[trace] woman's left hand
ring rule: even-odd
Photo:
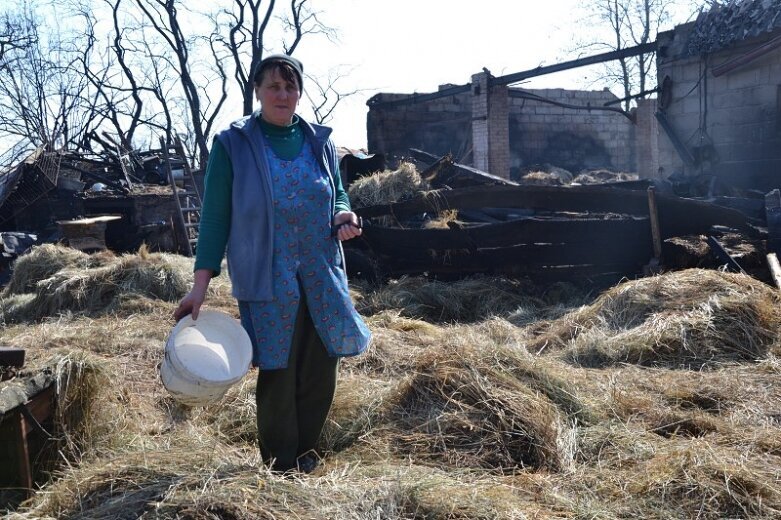
[[[362,234],[362,230],[359,224],[358,216],[352,212],[340,211],[333,217],[333,226],[336,231],[336,236],[339,240],[343,241],[351,239],[361,235]]]

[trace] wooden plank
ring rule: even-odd
[[[581,243],[608,238],[612,240],[631,240],[638,237],[647,237],[651,234],[648,218],[607,219],[557,219],[530,218],[491,224],[480,224],[459,229],[406,229],[365,226],[362,237],[373,249],[382,250],[407,249],[470,249],[496,247],[506,247],[519,244],[540,242],[563,243]]]
[[[55,386],[52,385],[36,395],[24,405],[30,413],[33,418],[39,423],[43,423],[52,417],[55,403]]]
[[[777,288],[781,289],[781,265],[776,254],[771,252],[767,254],[767,260],[770,271],[775,284]]]
[[[765,195],[765,211],[768,234],[767,246],[769,251],[777,254],[781,254],[781,190],[775,189]]]
[[[488,207],[525,208],[538,210],[601,213],[616,213],[648,217],[647,194],[642,192],[590,186],[569,186],[563,187],[541,186],[480,186],[469,188],[429,192],[409,201],[393,204],[354,209],[363,218],[393,214],[399,219],[425,212],[435,212],[447,209],[476,209]],[[737,211],[704,202],[657,194],[656,199],[660,220],[660,226],[663,239],[687,234],[704,233],[713,225],[723,225],[744,231],[753,236],[758,232],[748,224],[744,215]]]
[[[26,353],[25,349],[4,346],[0,348],[0,367],[12,367],[19,368],[23,367]]]
[[[518,183],[469,166],[459,164],[454,162],[450,156],[445,156],[442,161],[437,163],[438,167],[427,169],[424,178],[432,187],[439,188],[446,186],[452,188],[463,188],[475,186],[490,186],[494,185],[505,186],[518,186]]]
[[[19,486],[31,492],[33,486],[32,471],[30,461],[30,456],[27,437],[29,431],[27,425],[26,420],[18,410],[15,410],[13,419],[15,426],[15,431],[16,455],[19,479]]]
[[[647,262],[653,253],[650,242],[644,236],[620,241],[605,239],[579,244],[536,244],[497,248],[489,248],[473,250],[465,249],[438,250],[426,249],[424,244],[415,249],[407,248],[395,248],[389,244],[376,249],[381,265],[389,265],[394,270],[406,264],[425,271],[427,266],[450,266],[467,269],[479,268],[488,270],[515,265],[531,267],[618,263],[623,264],[636,263],[641,264]]]
[[[569,280],[574,281],[590,281],[600,279],[610,280],[613,284],[623,277],[638,275],[642,273],[642,265],[635,263],[626,264],[581,265],[565,266],[527,266],[519,265],[505,266],[491,270],[479,267],[449,266],[426,266],[425,270],[422,266],[399,265],[390,267],[384,274],[393,277],[405,275],[419,275],[425,273],[432,275],[451,275],[462,276],[470,274],[487,273],[497,273],[518,276],[526,276],[539,281]]]
[[[653,246],[654,256],[657,261],[661,260],[662,248],[662,242],[659,224],[658,214],[655,196],[655,189],[653,186],[649,186],[647,190],[650,223]]]
[[[746,274],[740,265],[732,258],[714,236],[707,236],[707,242],[713,252],[722,263],[726,265],[729,271],[739,273]]]

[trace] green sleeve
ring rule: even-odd
[[[208,269],[212,271],[214,276],[219,275],[227,243],[230,227],[233,173],[231,161],[223,145],[215,139],[208,159],[198,239],[196,250],[195,270],[202,269]]]
[[[351,211],[351,207],[349,197],[343,186],[338,163],[335,164],[335,170],[333,173],[334,183],[336,192],[335,203],[335,212],[337,213],[341,211]]]

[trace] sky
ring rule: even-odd
[[[328,124],[334,128],[333,138],[337,145],[352,148],[366,148],[366,101],[377,93],[424,93],[437,91],[439,84],[469,84],[472,75],[487,68],[495,77],[570,60],[605,51],[582,48],[584,42],[611,37],[608,29],[600,27],[588,17],[583,5],[596,0],[482,0],[469,2],[462,0],[310,0],[310,5],[318,11],[321,22],[336,30],[337,40],[331,41],[320,35],[306,35],[294,55],[304,62],[306,73],[318,77],[327,77],[330,71],[339,71],[345,75],[336,85],[341,92],[359,91],[340,102]],[[534,78],[520,85],[527,88],[560,88],[601,90],[606,84],[595,80],[602,69],[601,64]],[[233,93],[219,116],[219,127],[241,116],[241,104]],[[674,15],[674,23],[682,23],[692,16],[697,0],[657,0],[680,4]],[[302,98],[300,114],[312,120],[307,100]],[[281,41],[267,45],[267,52],[283,52]],[[55,3],[49,15],[57,19],[61,14]],[[213,0],[216,6],[231,4],[231,0]],[[278,13],[287,7],[287,3],[278,2]],[[0,0],[1,11],[9,0]],[[671,22],[663,30],[674,28]],[[0,141],[0,151],[7,147]],[[200,32],[209,33],[205,25]],[[622,97],[617,89],[613,92]]]
[[[470,82],[471,75],[487,67],[496,77],[597,53],[578,48],[578,42],[599,31],[593,23],[585,18],[581,0],[484,0],[468,2],[457,0],[329,0],[318,3],[322,21],[337,30],[339,40],[332,44],[323,38],[309,37],[294,54],[304,62],[306,72],[325,77],[330,69],[339,68],[350,73],[337,84],[345,91],[360,89],[358,93],[340,102],[329,125],[334,128],[333,138],[337,145],[357,148],[366,147],[366,101],[378,92],[404,93],[436,91],[440,83],[464,84]],[[573,88],[600,90],[606,85],[592,82],[600,69],[589,67],[538,77],[520,86],[528,88]],[[691,13],[691,8],[685,8],[676,13],[676,21],[682,24]]]

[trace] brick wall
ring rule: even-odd
[[[368,149],[371,153],[380,152],[400,156],[407,156],[410,148],[418,148],[437,155],[452,153],[459,161],[464,159],[471,162],[472,118],[470,95],[468,92],[455,96],[449,96],[426,102],[412,102],[387,107],[370,105],[367,120]],[[408,99],[410,95],[400,94],[378,94],[371,99],[378,102]]]
[[[659,134],[658,124],[655,115],[657,108],[657,99],[646,99],[644,100],[638,100],[635,114],[636,120],[635,130],[636,146],[637,172],[640,178],[655,179],[659,179],[664,178],[660,175],[659,152],[659,148],[658,144]]]
[[[667,118],[678,137],[695,156],[701,158],[695,166],[686,165],[676,151],[671,139],[663,132],[659,135],[659,163],[664,177],[676,172],[686,175],[713,174],[734,185],[762,189],[778,187],[781,180],[781,130],[779,126],[781,77],[781,47],[776,49],[729,72],[714,77],[713,67],[744,56],[763,42],[780,35],[781,31],[745,41],[738,45],[718,51],[706,57],[686,56],[686,42],[692,25],[688,24],[659,35],[659,41],[664,51],[658,61],[658,77],[660,85],[668,75],[671,81],[670,102],[664,109]]]
[[[548,163],[571,170],[576,173],[582,169],[602,167],[625,171],[635,171],[634,144],[634,131],[632,122],[622,114],[595,110],[577,110],[543,102],[511,96],[510,109],[511,169],[516,170],[537,164]],[[608,91],[580,91],[561,89],[524,90],[566,105],[603,107],[606,102],[615,101],[617,97]]]
[[[489,116],[486,96],[476,96],[473,88],[478,85],[484,93],[488,83],[483,79],[473,83],[470,91],[429,101],[415,102],[415,95],[401,94],[379,94],[370,100],[367,122],[369,152],[383,152],[405,156],[411,146],[439,155],[452,152],[458,160],[496,174],[516,177],[522,168],[547,163],[569,169],[576,173],[582,169],[605,167],[625,171],[636,171],[634,125],[623,115],[612,112],[575,110],[533,100],[516,98],[519,89],[501,87],[492,89],[490,104],[494,117]],[[523,91],[566,104],[597,107],[617,98],[608,91],[579,91],[560,89],[527,90]],[[385,106],[381,102],[408,99],[408,103]],[[479,155],[486,149],[492,150],[488,157]],[[509,148],[501,148],[500,142],[508,142]],[[481,104],[473,107],[476,98]],[[505,102],[507,117],[500,116],[505,112]]]
[[[508,88],[503,85],[492,86],[490,81],[491,73],[484,72],[472,76],[471,102],[472,112],[472,147],[473,165],[477,168],[506,178],[510,177],[510,160],[511,156],[510,147],[508,112]]]

